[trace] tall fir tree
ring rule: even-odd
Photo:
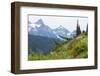
[[[76,33],[77,37],[80,33],[81,35],[81,31],[78,20],[77,21]]]
[[[86,33],[88,36],[88,23],[86,29]]]

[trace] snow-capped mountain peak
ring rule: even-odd
[[[34,24],[34,28],[30,30],[32,31],[27,32],[32,35],[33,35],[46,37],[53,38],[57,38],[56,35],[55,35],[50,27],[46,25],[45,24],[42,19],[37,20]]]
[[[63,29],[65,28],[61,25],[57,28],[59,29]]]
[[[33,24],[37,24],[44,25],[44,23],[42,19],[40,19]]]

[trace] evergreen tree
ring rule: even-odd
[[[86,34],[88,34],[88,23],[86,29]]]
[[[81,35],[81,30],[77,19],[77,23],[76,32],[77,37],[80,33]]]
[[[84,29],[82,32],[82,33],[86,33]]]

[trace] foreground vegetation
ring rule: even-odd
[[[48,54],[34,54],[36,53],[30,54],[28,56],[28,60],[31,60],[29,61],[34,60],[49,60],[54,59],[52,60],[57,59],[72,59],[83,58],[87,58],[88,56],[88,44],[87,35],[83,33],[81,34],[75,38],[71,40],[63,42],[64,43],[58,44],[57,45],[53,50],[50,50],[52,51]]]

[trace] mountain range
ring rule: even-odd
[[[66,37],[70,37],[71,32],[65,28],[61,25],[58,27],[54,29],[51,29],[48,25],[44,24],[43,20],[41,19],[40,19],[33,24],[30,22],[29,21],[28,30],[28,34],[33,35],[46,37],[53,38],[57,38],[61,39],[60,36]],[[33,26],[34,26],[34,27],[33,28]]]
[[[72,32],[72,33],[68,30],[62,26],[61,25],[55,29],[51,29],[48,25],[46,25],[42,19],[37,20],[33,25],[33,23],[29,21],[28,26],[28,43],[29,53],[35,53],[33,52],[38,53],[46,53],[50,52],[51,48],[52,50],[56,44],[57,43],[64,41],[65,40],[61,37],[71,38],[75,35],[75,31]]]

